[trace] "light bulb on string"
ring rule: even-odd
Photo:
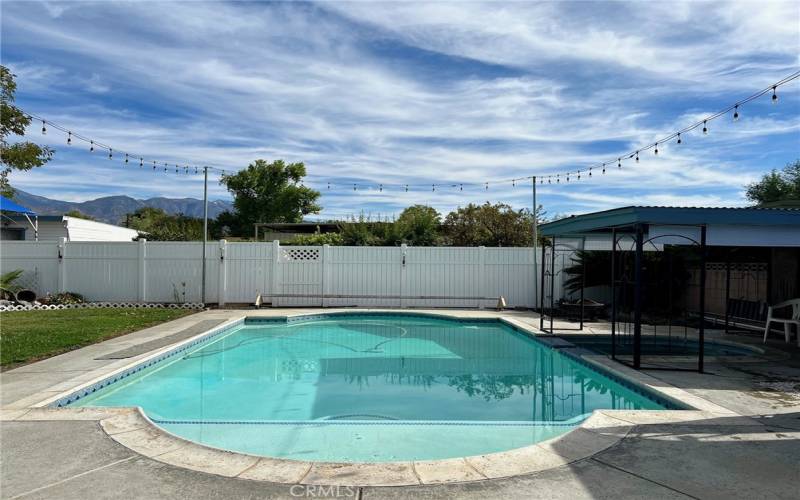
[[[606,164],[602,164],[602,174],[605,174],[606,172]]]
[[[153,161],[153,170],[156,170],[157,166],[156,161]]]
[[[566,180],[568,183],[570,179],[570,175],[568,172],[566,175]]]
[[[658,155],[658,143],[655,143],[655,147],[654,152],[655,155]]]
[[[577,173],[577,178],[579,181],[581,177],[580,172],[579,170]]]
[[[560,174],[556,176],[557,179],[557,183],[560,183]]]
[[[432,184],[432,192],[435,192],[435,184]]]
[[[622,166],[621,163],[621,158],[618,158],[618,168],[620,168],[620,170]]]
[[[143,158],[140,157],[140,168],[143,167]]]
[[[512,180],[512,187],[515,187],[515,180]]]
[[[738,121],[739,119],[738,104],[734,106],[734,110],[733,119],[734,121]]]
[[[488,181],[485,185],[485,190],[488,191],[489,185]]]
[[[68,131],[67,144],[67,145],[71,145],[72,140],[71,139],[71,135],[72,135],[70,131]]]
[[[592,175],[592,167],[589,167],[589,169],[588,174],[590,178]]]
[[[108,159],[111,160],[113,159],[113,151],[110,147],[109,150]]]
[[[327,185],[327,189],[330,190],[330,182],[328,182]]]
[[[679,132],[677,135],[677,144],[681,144],[682,142],[681,135]]]
[[[175,172],[178,173],[179,173],[179,167],[176,163],[175,168]]]
[[[774,86],[772,87],[773,93],[771,99],[773,104],[776,104],[778,100],[778,97],[776,93],[776,87],[778,86]]]
[[[90,141],[90,152],[93,152],[94,150],[94,145],[93,141]]]
[[[164,163],[164,172],[167,172],[168,170],[168,165],[165,161]]]
[[[460,191],[463,191],[463,184],[460,184]]]
[[[355,183],[353,186],[353,190],[356,191],[357,191],[357,187]]]
[[[379,191],[382,192],[383,188],[382,184],[380,184],[379,187]]]
[[[124,163],[127,164],[129,163],[129,156],[127,152],[125,155],[125,158]]]
[[[409,188],[408,184],[406,184],[405,187],[405,192],[408,192]]]
[[[635,160],[638,164],[640,162],[639,155],[639,151],[636,152]]]
[[[703,127],[702,131],[704,135],[707,135],[708,133],[707,123],[705,119],[703,122]]]
[[[198,169],[199,168],[195,167],[195,174],[196,174],[200,173],[198,171]]]
[[[42,127],[41,131],[42,135],[46,135],[47,132],[46,127],[46,123],[43,119],[42,122]]]

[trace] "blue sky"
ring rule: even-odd
[[[800,68],[800,2],[440,3],[390,3],[20,2],[2,3],[2,62],[18,74],[18,106],[117,148],[174,163],[207,164],[235,171],[258,158],[305,162],[310,176],[307,183],[322,191],[323,219],[361,212],[387,217],[414,203],[430,204],[444,213],[468,202],[506,202],[517,208],[530,207],[530,185],[493,184],[493,180],[571,170],[609,159],[637,148],[771,84]],[[568,184],[540,186],[540,200],[550,214],[572,214],[632,204],[735,206],[744,204],[744,185],[800,156],[800,81],[780,88],[777,106],[767,97],[744,106],[736,124],[729,115],[709,124],[710,134],[688,133],[682,145],[668,144],[617,171]],[[52,129],[43,137],[38,123],[29,130],[32,139],[55,146],[55,159],[43,169],[11,175],[13,185],[36,194],[75,201],[109,195],[202,197],[202,179],[110,160],[77,142],[67,147],[64,135]],[[456,189],[377,189],[377,184],[485,183],[491,185]],[[215,179],[211,184],[211,198],[229,197]],[[326,188],[327,181],[362,184],[358,191],[346,186]]]

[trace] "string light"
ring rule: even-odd
[[[463,191],[463,184],[460,184],[460,191]]]
[[[771,102],[776,103],[778,99],[776,88],[800,78],[800,70],[792,74],[716,113],[707,116],[701,120],[664,137],[653,144],[654,154],[659,155],[658,146],[663,143],[675,138],[678,145],[682,143],[682,133],[691,131],[702,126],[702,131],[705,136],[709,133],[708,122],[718,118],[732,111],[734,122],[740,119],[739,107],[771,92]],[[67,145],[71,145],[73,136],[78,139],[90,143],[90,152],[94,152],[95,141],[87,137],[76,133],[46,119],[29,113],[24,114],[31,120],[41,121],[42,127],[42,134],[46,134],[48,126],[62,132],[67,135]],[[548,179],[550,185],[554,176],[560,184],[560,174],[551,173],[547,175],[521,177],[510,179],[490,180],[499,184],[511,181],[512,187],[516,187],[516,182],[530,179],[535,183],[536,178],[540,178],[540,183],[544,184],[544,178]],[[602,167],[602,173],[605,173],[606,166],[611,166],[610,162],[590,166],[571,172],[562,172],[569,183],[573,173],[580,181],[582,173],[590,172],[588,177],[592,177],[592,166]],[[621,169],[621,158],[634,159],[639,162],[639,153],[652,146],[648,146],[617,157],[617,166]],[[458,186],[460,191],[463,191],[463,184],[453,184],[435,183],[430,185],[435,193],[437,186]],[[108,149],[109,159],[113,159],[113,150],[111,146],[98,141],[97,146],[102,149]],[[204,171],[213,170],[221,173],[223,177],[227,175],[225,170],[215,167],[204,167]],[[488,192],[490,181],[481,182],[467,183],[476,186],[482,184]],[[129,158],[133,153],[117,150],[118,153],[125,155],[125,164],[129,163]],[[405,190],[407,193],[412,185],[405,183]],[[183,170],[188,174],[191,167],[187,165]],[[358,184],[354,182],[353,187],[354,191],[358,191]],[[328,189],[337,183],[327,182]],[[143,167],[144,159],[140,156],[140,167]],[[180,173],[180,166],[176,164],[176,173]],[[374,185],[367,184],[368,190],[372,190]],[[165,171],[168,171],[168,163],[164,162]],[[159,162],[153,159],[154,169]],[[383,184],[379,184],[379,189],[382,193]],[[194,173],[198,172],[197,166]]]
[[[330,190],[330,182],[328,182],[327,185],[327,189]]]

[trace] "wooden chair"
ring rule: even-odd
[[[790,337],[791,325],[795,325],[797,332],[797,339],[798,345],[800,348],[800,299],[794,299],[782,302],[769,307],[768,310],[764,335],[764,342],[766,342],[770,329],[771,322],[783,323],[784,327],[785,341],[789,343]],[[790,318],[773,317],[773,310],[778,309],[787,308],[792,307],[792,312]]]

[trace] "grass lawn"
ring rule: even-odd
[[[69,309],[65,310],[4,312],[0,314],[0,365],[3,369],[49,357],[81,347],[188,315],[196,311],[181,309],[96,308],[98,309]]]

